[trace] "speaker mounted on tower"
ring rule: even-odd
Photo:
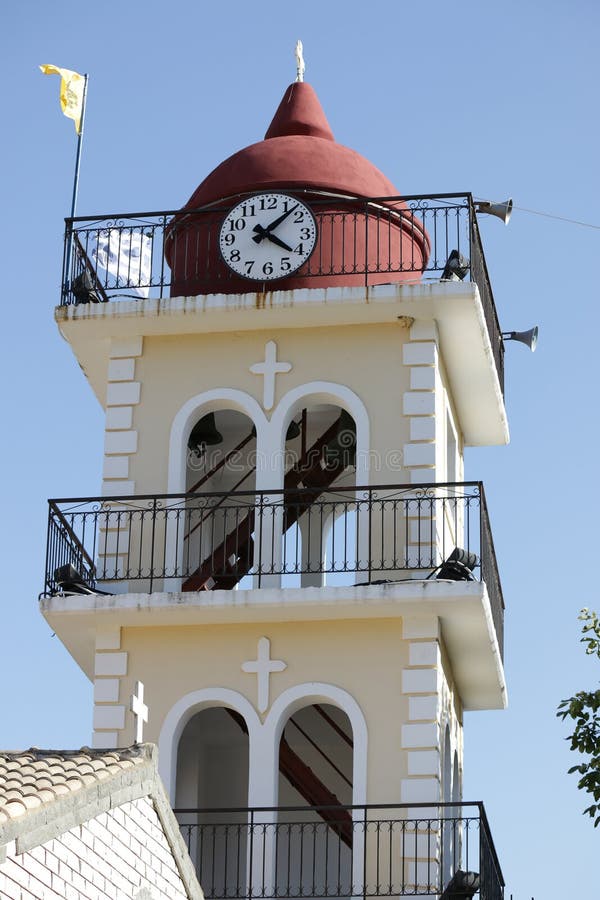
[[[431,578],[434,574],[436,579],[442,580],[461,581],[471,581],[475,580],[472,572],[477,564],[477,555],[462,548],[456,547],[443,563],[435,569],[428,577]]]
[[[475,201],[475,212],[494,216],[499,218],[503,221],[505,225],[508,225],[512,213],[513,205],[513,199],[509,197],[506,201],[497,203],[490,201]]]
[[[537,344],[539,330],[537,325],[528,330],[521,332],[514,331],[502,332],[501,336],[504,341],[513,340],[524,344],[533,352],[535,351]]]
[[[456,248],[450,253],[441,277],[441,281],[463,281],[469,271],[470,265],[469,260],[462,255]]]

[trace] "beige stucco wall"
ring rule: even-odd
[[[144,682],[147,697],[152,697],[152,714],[145,734],[146,740],[157,741],[166,714],[182,695],[199,688],[222,687],[241,693],[253,706],[257,707],[257,676],[241,671],[242,662],[256,659],[258,639],[265,635],[271,640],[271,659],[283,659],[287,666],[285,670],[270,676],[270,705],[286,690],[299,684],[321,682],[338,686],[351,694],[359,705],[365,717],[369,736],[369,768],[368,791],[372,802],[383,802],[391,786],[381,779],[381,773],[395,773],[393,779],[399,787],[399,752],[401,745],[401,725],[406,716],[406,701],[402,694],[401,673],[406,660],[406,644],[402,639],[400,620],[385,620],[375,622],[361,621],[271,623],[251,625],[211,626],[199,628],[123,629],[122,647],[129,652],[129,670]]]
[[[352,402],[363,409],[364,422],[359,427],[358,482],[376,484],[425,483],[462,479],[462,440],[435,323],[422,321],[411,327],[395,322],[327,327],[162,335],[113,341],[107,372],[107,411],[103,494],[108,495],[156,493],[185,490],[185,476],[174,476],[182,462],[173,463],[193,425],[208,411],[240,407],[231,396],[235,392],[247,407],[254,405],[259,436],[256,446],[265,462],[260,487],[278,487],[281,478],[271,460],[283,451],[283,434],[276,428],[260,440],[261,420],[277,420],[279,410],[289,408],[289,396],[296,397],[287,419],[324,402],[347,408],[357,418]],[[265,359],[267,343],[276,348],[277,360],[290,370],[275,375],[274,403],[265,409],[265,377],[252,373],[251,368]],[[452,433],[454,465],[448,468],[448,435]],[[210,391],[211,401],[199,399]],[[344,400],[344,391],[355,400]],[[252,479],[243,488],[252,489]]]
[[[408,641],[403,636],[403,620],[395,619],[250,623],[185,627],[122,628],[120,650],[127,653],[127,676],[121,680],[120,695],[126,697],[134,691],[136,679],[144,682],[146,697],[151,698],[150,716],[144,732],[144,739],[159,742],[169,712],[187,694],[202,689],[231,690],[245,698],[263,723],[280,696],[302,684],[307,704],[319,701],[309,685],[320,683],[343,689],[358,705],[364,717],[368,739],[366,792],[369,803],[401,802],[402,785],[411,777],[410,754],[440,751],[446,721],[450,724],[454,746],[461,741],[460,707],[447,657],[440,651],[414,663],[413,652],[434,647],[436,643]],[[242,671],[242,663],[256,659],[259,638],[270,638],[270,659],[285,661],[286,669],[270,675],[269,707],[262,713],[258,712],[258,676]],[[423,747],[408,741],[403,727],[410,721],[409,697],[430,697],[433,711],[428,721],[416,725],[429,735]],[[415,688],[406,681],[406,673],[427,676],[429,683]],[[128,716],[118,743],[126,743],[132,739],[131,720]],[[442,765],[440,760],[428,774],[429,786],[439,782]],[[282,714],[282,728],[293,709]],[[207,705],[224,705],[216,700]]]
[[[138,432],[138,453],[131,459],[130,476],[135,480],[136,492],[165,491],[167,484],[167,468],[170,428],[177,411],[191,398],[210,389],[231,388],[246,392],[261,405],[263,398],[263,377],[250,373],[250,366],[264,359],[266,341],[276,341],[278,359],[292,364],[291,372],[277,375],[275,382],[275,408],[285,393],[304,384],[317,381],[335,382],[346,386],[356,393],[368,409],[371,428],[371,449],[380,453],[383,461],[382,472],[373,472],[371,481],[390,481],[390,476],[385,470],[386,450],[400,447],[408,440],[407,421],[402,415],[402,397],[408,386],[408,371],[402,361],[402,347],[407,338],[407,330],[400,327],[376,325],[368,327],[325,328],[148,338],[144,342],[143,356],[138,360],[136,375],[141,383],[141,403],[135,408],[134,425]],[[391,481],[402,481],[402,472],[393,471]]]

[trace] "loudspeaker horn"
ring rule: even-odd
[[[533,352],[535,351],[538,338],[538,326],[535,326],[527,331],[519,332],[515,331],[507,332],[503,332],[501,336],[504,341],[511,340],[520,342],[526,345]]]
[[[476,212],[495,216],[499,218],[507,225],[511,215],[513,207],[513,201],[511,197],[505,201],[500,203],[496,203],[489,201],[475,201],[475,208]]]
[[[439,567],[436,575],[436,579],[443,579],[457,581],[466,581],[475,580],[472,571],[477,564],[477,556],[476,554],[462,548],[456,547],[445,561]]]
[[[450,254],[447,261],[440,280],[443,281],[463,281],[468,272],[470,264],[468,259],[463,256],[456,248]]]

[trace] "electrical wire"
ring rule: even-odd
[[[513,209],[536,215],[569,223],[578,225],[584,227],[600,230],[600,225],[597,225],[590,223],[572,219],[543,212],[520,207],[513,205]]]
[[[518,206],[513,203],[513,210],[517,210],[532,214],[581,226],[591,228],[596,230],[600,230],[600,225],[598,225],[548,213]],[[499,203],[499,201],[489,201],[474,197],[474,202]]]

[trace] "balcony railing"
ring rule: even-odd
[[[44,593],[51,596],[60,590],[55,570],[70,563],[80,574],[84,585],[110,590],[115,583],[126,582],[125,590],[149,592],[168,590],[205,590],[275,586],[294,587],[370,583],[432,577],[457,546],[474,556],[473,578],[486,583],[498,638],[502,649],[504,605],[483,486],[480,482],[340,488],[298,488],[279,491],[157,495],[50,500]]]
[[[478,285],[500,383],[503,387],[504,349],[471,193],[362,199],[338,197],[324,196],[309,197],[321,239],[315,252],[297,273],[306,287],[323,285],[323,279],[349,280],[367,286],[406,277],[440,280],[452,250],[464,257],[464,276]],[[185,296],[225,291],[241,281],[215,254],[220,223],[239,195],[225,203],[199,209],[68,218],[66,226],[61,305],[166,296],[170,292]],[[286,282],[248,282],[236,290],[286,288]],[[172,273],[166,257],[175,262],[177,272]]]
[[[206,899],[224,898],[338,898],[418,896],[441,896],[456,873],[467,873],[481,900],[503,900],[504,880],[482,803],[426,805],[421,804],[320,807],[291,807],[240,809],[180,809],[175,812]]]

